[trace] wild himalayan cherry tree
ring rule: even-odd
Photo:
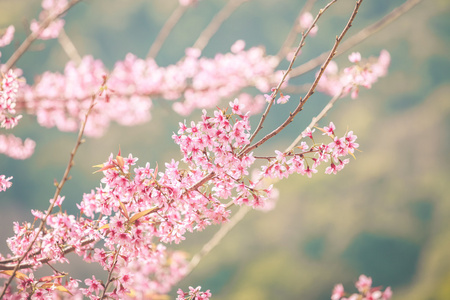
[[[161,31],[145,59],[129,54],[108,71],[102,62],[90,56],[81,58],[64,31],[64,16],[79,0],[43,0],[39,19],[30,22],[31,33],[1,67],[0,104],[0,126],[4,131],[16,127],[23,113],[35,115],[39,126],[56,127],[62,131],[80,131],[63,177],[56,185],[56,190],[47,211],[31,210],[35,222],[14,223],[14,235],[6,240],[11,253],[0,256],[0,276],[4,282],[1,298],[12,299],[155,299],[167,293],[197,265],[203,255],[195,255],[190,262],[184,252],[170,250],[166,245],[185,241],[187,232],[200,231],[213,224],[220,224],[227,232],[250,208],[268,210],[273,208],[279,192],[270,184],[296,173],[310,177],[322,167],[327,174],[335,174],[348,164],[358,148],[357,137],[351,130],[337,130],[333,122],[322,127],[317,124],[337,100],[349,95],[356,98],[361,87],[369,88],[381,77],[386,75],[390,60],[389,52],[382,50],[378,58],[363,59],[357,51],[349,55],[350,66],[340,72],[333,58],[342,47],[342,51],[377,31],[382,24],[400,16],[393,12],[366,29],[366,36],[353,36],[341,45],[361,6],[363,0],[356,1],[348,20],[329,51],[305,64],[293,68],[307,37],[317,34],[318,21],[335,0],[327,4],[314,17],[310,12],[315,1],[307,1],[278,55],[268,55],[262,47],[245,48],[245,41],[239,40],[231,46],[231,52],[208,58],[202,56],[202,51],[215,31],[230,13],[245,1],[229,1],[196,42],[177,63],[164,67],[158,65],[155,58],[167,35],[185,11],[197,3],[193,0],[182,0]],[[137,156],[122,154],[120,150],[97,167],[103,176],[99,187],[85,194],[77,205],[78,215],[67,214],[62,208],[65,197],[61,195],[61,190],[68,178],[78,147],[82,144],[84,135],[98,137],[105,133],[111,121],[130,126],[149,121],[153,98],[173,101],[173,110],[183,116],[201,108],[201,120],[181,123],[172,138],[180,150],[180,156],[162,165],[146,163],[139,165]],[[20,69],[13,66],[35,39],[59,39],[71,59],[62,73],[48,71],[40,75],[33,84],[27,84]],[[316,90],[332,96],[330,102],[286,150],[277,150],[271,155],[260,154],[266,141],[281,133],[298,114]],[[264,137],[257,137],[272,107],[293,101],[286,91],[294,89],[289,80],[319,66],[315,78],[295,108],[278,127]],[[342,284],[335,286],[330,299],[391,299],[391,288],[372,287],[372,279],[362,274],[356,284],[358,294],[345,294]],[[71,253],[82,257],[86,262],[95,263],[107,273],[104,281],[94,277],[79,280],[54,267],[56,263],[69,263]],[[32,155],[35,145],[34,141],[3,133],[0,137],[0,153],[15,159],[26,159]],[[178,299],[209,299],[211,292],[189,286],[188,291],[178,290]],[[15,26],[8,26],[0,37],[0,47],[6,47],[14,41]],[[0,174],[0,192],[12,187],[13,177]],[[35,271],[50,265],[51,273],[43,277],[35,277]],[[252,129],[249,120],[252,115],[258,116],[263,110],[256,128]],[[291,62],[286,70],[276,70],[285,56]],[[405,12],[419,1],[407,1],[401,8]],[[233,206],[241,207],[234,220],[231,211]],[[241,91],[254,87],[256,96]],[[300,39],[297,47],[293,47],[298,35]]]

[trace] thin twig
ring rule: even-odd
[[[106,295],[107,289],[109,285],[112,281],[112,274],[115,268],[118,261],[118,257],[121,249],[121,245],[118,250],[117,250],[115,254],[114,261],[108,274],[108,276],[106,284],[104,285],[104,289],[101,296],[100,295],[100,299],[104,299]]]
[[[38,30],[32,33],[28,36],[11,56],[5,64],[4,66],[5,70],[9,70],[17,61],[28,49],[34,40],[36,40],[43,31],[54,21],[62,15],[66,13],[70,8],[82,0],[71,0],[62,10],[62,11],[57,14],[50,14],[40,25]]]
[[[19,268],[22,261],[26,258],[43,229],[46,223],[47,219],[51,213],[54,206],[66,181],[68,180],[70,171],[74,163],[74,158],[77,151],[79,147],[83,142],[82,138],[83,136],[88,117],[94,106],[96,97],[93,94],[91,103],[86,113],[85,118],[81,126],[77,139],[76,143],[72,151],[71,150],[69,161],[63,176],[62,179],[57,186],[53,199],[49,207],[45,216],[41,221],[39,228],[24,254],[18,259],[14,269],[11,275],[5,285],[1,295],[0,294],[0,299],[2,299],[7,289]]]
[[[78,65],[81,63],[82,59],[75,46],[71,40],[67,35],[64,29],[65,28],[62,28],[58,37],[58,40],[63,49],[69,58],[69,59],[73,61]]]
[[[272,93],[272,95],[267,107],[260,119],[259,123],[250,138],[250,142],[252,142],[258,133],[263,127],[263,124],[269,112],[280,89],[282,85],[285,81],[288,75],[291,71],[294,63],[301,49],[304,45],[305,40],[311,30],[325,11],[333,4],[338,0],[333,0],[328,3],[325,7],[321,9],[312,23],[306,32],[302,33],[302,38],[291,61],[287,70],[285,71],[283,76],[275,90]],[[241,152],[240,155],[246,154],[249,147],[245,147]],[[301,100],[299,106],[300,106],[302,102]]]
[[[162,46],[172,30],[187,10],[188,6],[179,5],[172,13],[163,26],[155,40],[151,46],[147,55],[147,58],[155,58],[159,52]]]
[[[306,127],[311,129],[316,125],[318,121],[322,119],[326,114],[333,106],[336,101],[340,98],[343,92],[342,88],[341,91],[335,95],[317,116],[313,117],[311,123]],[[308,129],[305,129],[291,144],[284,152],[288,152],[294,148],[303,137],[303,133]]]
[[[244,218],[247,213],[251,210],[249,206],[241,206],[234,216],[230,220],[230,221],[221,226],[219,230],[215,234],[202,248],[197,254],[193,256],[187,267],[187,271],[185,277],[192,272],[193,269],[198,265],[202,258],[208,254],[212,249],[220,243],[220,242],[232,228]]]
[[[395,9],[384,17],[378,21],[367,27],[363,29],[343,42],[340,48],[340,52],[335,55],[337,56],[347,51],[382,29],[402,15],[421,2],[423,0],[408,0],[403,4]],[[297,67],[292,70],[291,74],[291,78],[297,77],[306,73],[313,70],[321,64],[323,60],[327,57],[328,53],[326,51],[320,55]]]
[[[363,0],[358,0],[353,11],[349,20],[341,33],[336,39],[335,43],[330,52],[326,60],[321,67],[319,72],[307,94],[301,99],[297,107],[281,125],[256,143],[244,150],[241,155],[248,153],[261,145],[271,138],[275,136],[284,129],[287,125],[291,123],[297,114],[302,110],[303,106],[312,95],[315,91],[315,89],[318,83],[329,63],[332,59],[336,53],[337,48],[345,35],[351,26],[361,4]]]
[[[284,56],[285,57],[287,53],[288,53],[290,48],[294,43],[296,39],[299,32],[299,25],[301,16],[306,12],[310,11],[317,0],[308,0],[304,5],[295,21],[295,22],[287,36],[284,42],[276,56],[280,62]]]
[[[218,30],[224,21],[230,17],[230,16],[240,5],[249,0],[230,0],[216,15],[208,25],[202,32],[192,47],[198,49],[202,50],[206,47],[210,40],[215,34]]]

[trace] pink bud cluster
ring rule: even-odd
[[[330,62],[318,84],[317,90],[333,96],[342,93],[341,97],[348,95],[350,92],[352,98],[357,98],[360,86],[367,88],[371,88],[372,84],[376,82],[379,77],[384,77],[387,73],[390,62],[390,54],[386,50],[382,50],[378,58],[371,57],[367,60],[361,60],[361,55],[358,53],[353,53],[349,55],[349,61],[356,64],[352,66],[345,68],[343,72],[339,73],[337,64],[333,61]]]
[[[345,295],[343,284],[339,284],[335,286],[332,293],[331,300],[389,300],[392,296],[392,292],[390,287],[387,287],[383,292],[381,287],[372,287],[372,278],[368,277],[364,275],[360,275],[359,279],[355,284],[356,288],[358,289],[359,293],[355,293],[347,297]]]
[[[317,167],[323,163],[330,163],[324,172],[327,174],[334,174],[343,169],[345,165],[349,163],[349,159],[342,159],[348,155],[352,155],[359,146],[355,141],[357,137],[352,131],[347,132],[343,137],[337,137],[334,132],[335,127],[331,121],[330,125],[318,129],[324,132],[332,141],[328,143],[316,143],[313,138],[311,129],[305,132],[304,137],[308,137],[314,142],[311,147],[304,141],[293,150],[287,152],[275,151],[276,157],[268,157],[269,163],[262,167],[261,175],[270,178],[277,178],[281,179],[295,173],[312,177],[312,174],[317,173]]]
[[[52,15],[56,15],[60,14],[67,5],[69,0],[43,0],[41,4],[43,9],[39,16],[39,21],[32,20],[30,24],[30,30],[33,32],[38,32],[40,28],[40,23],[45,20],[48,16]],[[60,33],[64,26],[65,21],[59,18],[54,21],[46,28],[41,31],[38,38],[43,40],[54,39],[58,37]]]
[[[187,50],[187,56],[176,64],[165,67],[159,67],[153,59],[142,60],[131,54],[127,55],[124,61],[117,62],[108,79],[108,92],[106,101],[98,101],[87,124],[86,134],[90,136],[101,136],[112,120],[124,125],[134,125],[150,120],[151,98],[163,98],[169,100],[182,99],[173,105],[174,110],[182,115],[186,115],[199,108],[212,108],[219,104],[220,100],[231,96],[248,86],[254,86],[262,91],[268,90],[273,82],[280,77],[280,73],[273,71],[277,64],[277,58],[264,55],[264,49],[255,47],[245,52],[242,47],[233,47],[235,53],[219,54],[212,59],[200,57],[200,51],[193,49]],[[47,72],[41,75],[33,86],[29,86],[20,94],[19,107],[32,114],[36,114],[40,125],[47,127],[56,127],[63,131],[75,131],[79,126],[93,94],[102,83],[104,74],[108,72],[101,61],[88,56],[83,59],[78,67],[72,62],[67,63],[64,74]],[[243,94],[238,97],[246,102],[245,108],[258,112],[264,105],[262,98],[257,96],[255,101],[247,94]]]
[[[179,296],[175,299],[178,300],[209,300],[212,295],[209,290],[208,290],[204,292],[201,291],[201,286],[199,286],[194,289],[194,288],[190,286],[189,288],[189,292],[183,292],[180,288],[177,293],[178,295]]]

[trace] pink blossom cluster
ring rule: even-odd
[[[43,0],[41,4],[43,9],[39,16],[39,21],[33,19],[30,24],[30,29],[33,33],[35,32],[39,32],[40,28],[40,23],[48,17],[52,15],[57,15],[61,13],[68,4],[68,0]],[[65,22],[62,18],[57,18],[47,27],[40,32],[38,38],[43,40],[54,39],[58,37],[60,33],[64,26]]]
[[[15,116],[14,115],[16,112],[16,100],[18,92],[19,84],[17,75],[15,74],[13,70],[9,70],[7,73],[2,76],[2,80],[0,84],[0,128],[10,129],[16,126],[22,115]]]
[[[4,47],[10,44],[14,38],[15,28],[12,24],[5,29],[3,34],[0,38],[0,48]],[[1,56],[1,51],[0,53],[0,58]]]
[[[175,299],[178,300],[209,300],[212,295],[209,290],[208,290],[204,292],[201,291],[201,286],[194,288],[190,286],[189,288],[189,292],[183,292],[180,288],[177,293],[178,295],[179,296]]]
[[[343,169],[345,165],[349,163],[349,159],[342,159],[348,155],[352,155],[359,145],[355,143],[357,136],[351,131],[347,132],[343,137],[337,137],[334,132],[335,127],[331,121],[330,125],[318,129],[324,132],[332,141],[328,143],[318,143],[314,141],[311,130],[306,131],[304,136],[310,137],[314,145],[310,146],[304,141],[293,150],[287,152],[275,151],[276,157],[268,157],[269,164],[262,166],[261,175],[270,178],[277,178],[281,179],[287,177],[291,174],[295,173],[312,177],[312,174],[317,173],[317,167],[323,163],[330,163],[324,172],[327,174],[334,174]]]
[[[5,175],[0,175],[0,192],[4,191],[10,187],[11,187],[12,183],[10,180],[13,178],[12,176],[7,178],[6,177]]]
[[[12,158],[17,159],[23,160],[29,158],[33,154],[36,145],[35,141],[28,138],[23,141],[18,137],[11,134],[7,135],[0,135],[0,153],[8,156]]]
[[[345,295],[343,284],[339,284],[335,286],[332,293],[331,300],[389,300],[392,296],[392,292],[390,287],[388,287],[383,291],[381,291],[381,287],[372,287],[372,278],[364,275],[360,275],[359,279],[355,284],[356,288],[358,289],[359,293],[355,293],[347,297]]]
[[[311,176],[321,162],[331,162],[332,174],[349,162],[340,158],[353,152],[359,146],[354,142],[356,138],[350,131],[342,139],[334,136],[334,124],[319,129],[334,141],[328,144],[299,145],[300,152],[277,153],[263,169],[264,176],[250,181],[249,170],[257,158],[243,149],[250,144],[250,134],[249,113],[243,114],[241,105],[237,99],[229,104],[229,109],[217,109],[211,117],[204,110],[200,122],[180,123],[178,132],[173,134],[174,142],[179,145],[183,160],[166,163],[164,171],[159,171],[158,165],[151,167],[149,162],[143,167],[136,166],[137,159],[130,154],[126,157],[111,155],[106,163],[99,166],[103,176],[100,187],[84,195],[78,207],[80,211],[78,217],[61,212],[50,214],[46,221],[46,230],[39,233],[37,242],[33,244],[29,257],[22,263],[32,265],[36,268],[45,263],[67,263],[67,252],[74,252],[83,257],[85,261],[97,263],[112,275],[110,283],[113,288],[105,292],[105,287],[94,277],[84,280],[85,287],[80,287],[77,281],[70,279],[63,283],[56,273],[51,276],[51,284],[59,288],[51,290],[50,283],[43,285],[41,279],[34,279],[30,270],[21,280],[25,296],[30,291],[42,293],[65,293],[97,299],[104,293],[109,297],[123,299],[136,298],[167,293],[186,273],[187,262],[184,253],[167,251],[164,243],[179,243],[184,240],[187,232],[199,231],[210,225],[228,221],[231,205],[249,205],[255,208],[264,208],[266,200],[272,201],[272,186],[260,187],[264,177],[285,177],[294,172]],[[6,241],[14,257],[23,255],[38,231],[30,223],[14,223],[14,235]],[[202,292],[198,289],[192,289],[187,293],[179,294],[179,297],[189,297],[191,292],[206,299],[210,296],[209,292]],[[34,218],[44,220],[46,213],[33,210]],[[61,207],[64,197],[58,197],[54,205]],[[309,130],[304,135],[312,139],[313,131]]]
[[[387,73],[390,62],[390,55],[388,51],[382,50],[378,58],[371,57],[367,60],[362,60],[360,53],[353,53],[349,55],[350,62],[355,63],[352,67],[345,68],[343,72],[339,73],[337,64],[333,61],[330,62],[318,84],[317,90],[333,96],[337,95],[341,93],[342,98],[350,93],[352,98],[356,98],[358,95],[360,86],[367,88],[371,88],[372,84],[376,82],[379,77],[384,77]]]
[[[218,54],[213,59],[201,58],[199,50],[189,49],[186,57],[174,65],[159,67],[153,59],[142,60],[131,54],[127,55],[124,61],[117,62],[108,79],[106,99],[97,103],[87,124],[86,134],[90,136],[101,136],[112,120],[124,125],[134,125],[150,120],[151,98],[163,98],[169,100],[182,99],[173,105],[174,110],[182,115],[186,115],[199,108],[212,108],[218,105],[221,99],[234,95],[246,86],[254,86],[262,91],[268,90],[272,83],[280,76],[279,72],[274,73],[274,69],[277,65],[277,58],[264,55],[264,49],[255,47],[245,51],[241,48],[233,47],[236,53]],[[28,86],[20,93],[18,107],[32,114],[36,114],[39,124],[46,127],[56,127],[63,131],[75,131],[79,126],[93,94],[102,83],[104,74],[109,74],[102,62],[87,55],[77,67],[72,61],[66,65],[64,74],[47,72],[41,75],[33,86]],[[245,102],[245,109],[252,109],[258,113],[265,104],[261,96],[253,98],[247,94],[242,94],[238,97]]]

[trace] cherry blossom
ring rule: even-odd
[[[43,9],[39,16],[39,21],[33,20],[30,23],[30,30],[33,32],[38,32],[40,28],[40,23],[44,20],[50,15],[56,15],[60,14],[67,5],[69,0],[43,0],[41,4]],[[59,18],[55,20],[48,26],[42,30],[39,34],[38,38],[43,40],[54,39],[58,37],[60,33],[64,26],[65,22],[64,20]]]
[[[9,45],[12,41],[14,37],[15,29],[16,28],[12,25],[11,25],[7,27],[3,34],[0,38],[0,48]],[[0,58],[1,56],[1,51],[0,53]]]
[[[356,52],[352,53],[349,57],[349,60],[356,64],[350,67],[345,68],[343,72],[338,73],[338,68],[335,62],[331,61],[328,67],[319,82],[317,89],[322,92],[334,96],[339,94],[343,97],[351,93],[351,98],[356,98],[358,95],[360,86],[367,88],[371,88],[372,84],[376,82],[378,78],[386,75],[390,62],[390,55],[386,50],[382,50],[378,58],[374,58],[372,57],[367,60],[362,60],[360,54]]]
[[[372,287],[372,278],[361,274],[359,278],[355,285],[359,293],[355,293],[347,297],[345,295],[344,288],[342,284],[338,284],[334,287],[331,298],[333,300],[354,300],[358,299],[363,300],[389,300],[392,296],[392,292],[390,287],[387,287],[383,292],[381,287]]]
[[[11,187],[12,183],[10,180],[13,178],[12,176],[7,178],[6,177],[5,175],[0,175],[0,192],[3,191],[4,191],[10,187]]]

